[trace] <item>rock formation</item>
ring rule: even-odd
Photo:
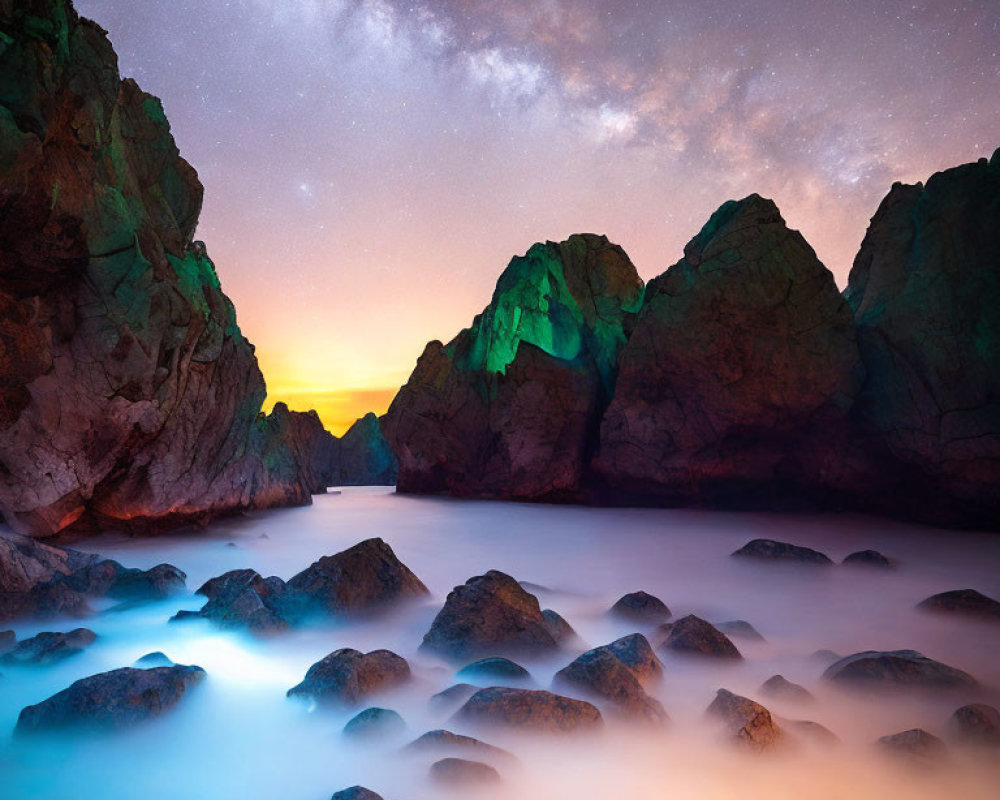
[[[945,689],[968,688],[977,686],[976,680],[966,672],[926,657],[914,650],[894,651],[867,651],[851,655],[839,660],[825,670],[824,678],[846,685],[876,690],[889,687],[925,689]]]
[[[642,283],[625,253],[602,236],[577,235],[562,243],[535,244],[524,256],[513,259],[501,276],[489,306],[449,344],[428,343],[412,375],[390,406],[384,428],[399,462],[398,489],[411,492],[448,492],[461,496],[494,497],[533,500],[579,500],[601,413],[614,387],[618,352],[642,295]]]
[[[923,185],[894,185],[875,213],[852,269],[845,295],[855,314],[859,348],[869,374],[855,409],[875,451],[881,447],[893,481],[882,497],[882,508],[947,525],[959,522],[997,527],[1000,516],[1000,228],[1000,152],[992,157],[937,173]]]
[[[328,655],[311,666],[302,682],[288,690],[287,696],[309,698],[321,704],[331,704],[351,707],[374,693],[393,688],[408,681],[411,675],[409,666],[405,659],[388,650],[378,650],[366,653],[349,648],[343,648]]]
[[[356,421],[339,439],[335,439],[331,462],[331,477],[329,485],[347,486],[358,485],[395,485],[397,478],[397,462],[392,450],[382,432],[383,421],[371,412]]]
[[[598,709],[589,703],[541,690],[535,690],[493,687],[477,691],[456,714],[456,719],[475,725],[490,725],[540,733],[564,734],[590,730],[600,727],[604,721]]]
[[[104,30],[77,14],[66,0],[0,4],[0,27],[5,32],[0,64],[5,83],[0,101],[0,508],[13,529],[41,536],[98,525],[144,533],[245,509],[309,503],[310,485],[279,419],[259,414],[266,390],[250,343],[244,338],[204,245],[193,240],[204,192],[194,169],[180,156],[159,100],[119,76],[116,57]]]

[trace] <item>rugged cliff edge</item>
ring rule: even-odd
[[[119,76],[116,56],[102,28],[77,16],[69,0],[0,1],[0,507],[13,529],[41,536],[98,524],[145,532],[244,509],[307,503],[314,485],[298,461],[286,420],[259,414],[266,390],[250,343],[243,337],[204,245],[192,240],[202,201],[202,187],[193,168],[179,156],[160,102]]]
[[[648,284],[644,291],[624,252],[594,235],[579,235],[560,245],[537,245],[505,270],[488,309],[447,346],[431,342],[389,410],[385,431],[400,461],[399,490],[483,497],[740,508],[826,508],[874,511],[948,526],[1000,528],[1000,150],[992,158],[938,173],[925,186],[894,186],[873,219],[843,295],[801,235],[787,228],[775,204],[756,195],[725,203],[686,247],[683,259]],[[584,275],[588,292],[567,291],[559,275]]]

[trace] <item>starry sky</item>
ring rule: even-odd
[[[197,168],[207,192],[197,237],[205,240],[246,335],[255,343],[272,402],[282,398],[294,409],[315,408],[336,434],[367,409],[382,413],[429,339],[449,339],[486,305],[506,261],[536,242],[585,231],[603,233],[624,247],[646,280],[681,258],[683,246],[723,201],[756,192],[776,200],[790,226],[800,230],[843,286],[869,219],[893,181],[921,181],[937,170],[989,155],[1000,143],[1000,2],[741,0],[435,0],[75,0],[78,10],[108,29],[125,75],[162,99],[181,152]]]

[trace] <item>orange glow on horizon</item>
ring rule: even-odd
[[[380,416],[386,412],[399,387],[338,389],[330,388],[292,388],[269,384],[267,397],[263,410],[269,414],[276,402],[285,402],[292,411],[316,411],[327,430],[335,436],[341,437],[355,421],[371,411]]]

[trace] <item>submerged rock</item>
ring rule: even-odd
[[[245,627],[257,632],[271,632],[286,629],[289,623],[286,617],[288,591],[284,582],[275,576],[264,578],[251,568],[230,571],[208,581],[197,591],[209,600],[197,614],[179,614],[173,619],[182,619],[191,616],[198,616],[208,619],[225,628],[240,628]]]
[[[646,637],[639,633],[634,633],[620,638],[605,646],[607,650],[632,671],[640,681],[645,684],[659,678],[663,672],[663,665],[655,654]]]
[[[44,632],[23,640],[1,658],[4,663],[13,664],[51,664],[80,653],[94,642],[98,636],[92,631],[85,628],[78,628],[66,633]]]
[[[971,704],[959,708],[953,714],[950,721],[950,727],[956,738],[963,743],[992,747],[1000,747],[1000,712],[995,707],[984,704]]]
[[[774,721],[769,711],[763,706],[747,698],[736,695],[724,689],[719,689],[715,698],[708,708],[706,714],[722,722],[729,737],[742,746],[754,751],[763,751],[775,747],[783,737],[782,731]]]
[[[851,553],[842,560],[842,565],[873,567],[881,569],[891,569],[894,565],[893,561],[879,552],[874,550],[869,549]]]
[[[984,595],[974,589],[965,589],[944,592],[932,596],[920,602],[917,607],[921,609],[935,612],[946,613],[983,619],[1000,621],[1000,602]]]
[[[490,657],[475,662],[459,670],[456,677],[508,680],[523,680],[530,679],[530,673],[523,667],[507,658],[497,657]]]
[[[662,600],[643,591],[637,591],[623,596],[611,607],[611,614],[635,621],[653,624],[664,622],[670,618],[671,614],[670,610]]]
[[[475,754],[479,757],[493,757],[508,761],[514,757],[505,750],[486,743],[474,737],[456,734],[442,728],[425,733],[407,745],[403,750],[419,752],[467,752]]]
[[[135,663],[144,668],[166,666],[173,666],[174,662],[161,651],[154,651],[140,657]]]
[[[828,746],[837,744],[841,741],[834,733],[824,726],[813,721],[805,720],[781,720],[782,729],[818,744]]]
[[[667,639],[661,644],[661,649],[683,655],[695,655],[716,658],[737,660],[742,659],[740,652],[726,636],[705,620],[693,615],[688,615],[672,624]]]
[[[362,786],[354,786],[337,792],[332,795],[331,800],[384,800],[381,796],[374,792]]]
[[[501,654],[518,655],[552,651],[558,648],[558,642],[541,611],[536,597],[526,591],[510,576],[496,570],[491,570],[484,575],[471,578],[463,585],[456,587],[450,592],[442,609],[435,618],[430,629],[424,637],[421,648],[452,658],[463,658]]]
[[[0,630],[0,654],[5,653],[12,649],[16,644],[16,633],[12,630]]]
[[[873,688],[894,686],[911,688],[946,689],[972,687],[977,685],[975,679],[965,672],[928,658],[913,650],[894,651],[866,651],[845,657],[831,665],[824,673],[824,678],[843,684]]]
[[[766,680],[761,686],[759,691],[765,695],[795,702],[811,702],[815,700],[814,696],[805,688],[786,679],[781,675],[774,675]]]
[[[487,764],[453,757],[449,757],[435,762],[430,769],[430,776],[435,782],[453,787],[466,787],[485,784],[494,784],[500,782],[500,776],[495,768]]]
[[[37,704],[24,708],[21,712],[15,730],[16,734],[35,733],[68,728],[84,728],[98,730],[115,730],[126,729],[164,712],[176,705],[187,691],[204,678],[205,672],[199,666],[176,666],[149,669],[122,668],[84,678],[75,682],[68,688]]]
[[[287,696],[308,698],[322,704],[355,705],[372,694],[399,686],[410,679],[410,668],[405,659],[388,650],[377,650],[364,654],[351,648],[342,648],[328,655],[311,666],[302,682],[287,691]]]
[[[728,636],[734,636],[757,641],[765,641],[764,637],[748,622],[744,620],[732,620],[713,624],[715,628]]]
[[[541,690],[534,690],[495,687],[478,690],[455,715],[458,720],[474,724],[493,725],[543,733],[561,734],[592,730],[601,726],[603,719],[598,709],[589,703]]]
[[[553,686],[586,693],[591,696],[609,701],[626,714],[656,723],[664,723],[668,718],[660,702],[649,696],[643,688],[640,678],[647,679],[651,677],[649,661],[635,657],[639,647],[635,642],[635,637],[641,638],[649,655],[656,660],[643,636],[636,633],[629,643],[615,648],[614,645],[595,648],[579,656],[571,664],[557,672],[553,680]],[[619,657],[622,652],[631,664]]]
[[[832,565],[833,563],[826,555],[810,548],[768,539],[754,539],[731,554],[735,557],[748,558],[764,560],[793,562],[818,565]]]
[[[430,698],[429,705],[435,709],[447,709],[454,708],[462,704],[472,696],[480,688],[471,684],[465,683],[459,683],[437,693]]]
[[[429,342],[408,381],[394,399],[385,418],[384,432],[399,460],[399,492],[449,492],[456,495],[529,500],[580,500],[601,414],[614,386],[617,358],[633,314],[642,302],[642,282],[625,252],[602,236],[580,233],[561,243],[534,244],[524,256],[513,258],[499,279],[490,303],[471,325],[447,344]]]
[[[917,758],[922,761],[940,760],[946,753],[947,748],[939,738],[922,729],[917,728],[890,735],[880,737],[877,742],[882,748],[894,754],[899,754]]]
[[[348,721],[343,730],[343,735],[357,739],[382,739],[399,736],[406,730],[406,725],[402,717],[394,710],[376,707],[370,707],[360,712]]]
[[[569,623],[560,615],[556,612],[550,609],[543,609],[541,612],[543,620],[552,636],[559,645],[565,646],[579,639],[579,636]]]

